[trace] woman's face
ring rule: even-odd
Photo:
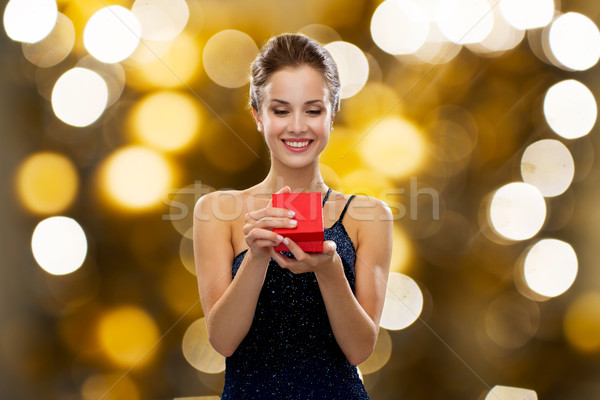
[[[269,79],[264,89],[260,115],[255,115],[257,122],[264,132],[265,138],[273,156],[290,166],[301,167],[314,161],[327,145],[332,122],[331,109],[327,87],[320,73],[311,67],[305,66],[298,68],[285,68],[274,73]]]

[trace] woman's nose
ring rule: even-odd
[[[293,113],[290,119],[288,128],[290,132],[299,133],[304,132],[307,128],[306,129],[307,125],[306,122],[302,113]]]

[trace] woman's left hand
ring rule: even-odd
[[[270,247],[271,256],[282,268],[286,268],[295,274],[309,272],[313,272],[318,273],[332,268],[336,265],[341,265],[341,260],[336,250],[336,243],[331,240],[323,242],[323,252],[319,253],[306,253],[291,238],[285,238],[290,242],[286,245],[295,258],[295,259],[290,258],[274,250],[273,246]]]

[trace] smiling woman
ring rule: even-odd
[[[241,191],[216,191],[204,196],[196,203],[193,234],[194,251],[200,296],[206,321],[209,343],[226,358],[225,384],[221,399],[369,399],[356,366],[371,356],[377,340],[391,258],[392,242],[392,213],[381,201],[368,197],[337,193],[325,185],[319,169],[319,156],[327,145],[340,100],[340,83],[336,65],[328,51],[312,39],[300,34],[283,34],[269,40],[253,63],[250,90],[250,105],[259,131],[263,132],[271,157],[271,170],[261,183]],[[321,253],[306,253],[293,241],[276,234],[272,229],[295,227],[293,214],[262,199],[276,193],[288,193],[292,191],[321,192],[325,242]],[[273,248],[283,241],[290,251],[277,252]],[[354,205],[363,212],[353,217]]]

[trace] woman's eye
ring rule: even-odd
[[[274,114],[277,115],[284,115],[288,112],[285,110],[274,110]]]
[[[308,110],[308,113],[311,114],[315,115],[319,115],[321,114],[321,110]]]

